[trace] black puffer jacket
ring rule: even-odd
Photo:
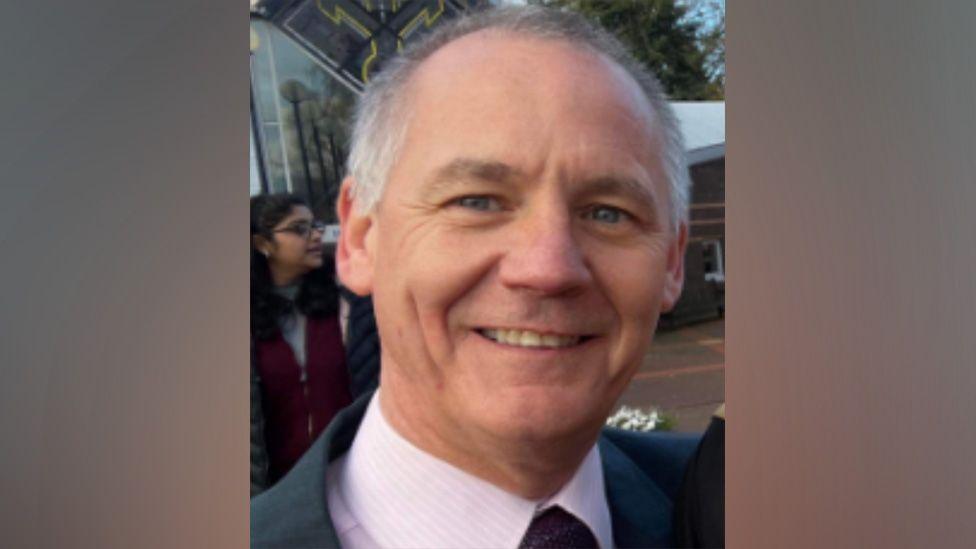
[[[346,360],[350,375],[351,391],[354,400],[364,393],[376,390],[379,382],[380,347],[371,298],[362,297],[343,291],[343,296],[350,304],[346,342]],[[250,438],[250,495],[253,497],[268,488],[268,469],[269,461],[264,434],[265,425],[261,402],[261,380],[257,373],[253,340],[251,346],[250,391]]]
[[[674,531],[677,548],[724,548],[724,525],[725,449],[724,438],[725,430],[724,405],[712,419],[686,469],[682,486],[675,501],[674,512]]]

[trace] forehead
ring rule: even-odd
[[[489,30],[477,32],[454,41],[437,51],[419,67],[411,79],[408,92],[409,121],[403,151],[423,150],[426,163],[441,164],[451,161],[451,155],[470,154],[519,161],[528,172],[541,167],[528,164],[543,162],[553,150],[570,151],[586,156],[587,151],[600,150],[627,153],[644,163],[654,163],[660,143],[654,130],[654,114],[641,88],[625,70],[601,54],[578,48],[564,41],[532,38],[506,31]]]
[[[279,224],[291,222],[299,220],[309,220],[313,217],[309,208],[303,205],[294,205],[286,216],[282,218]]]
[[[419,66],[411,79],[413,88],[421,90],[421,95],[445,88],[466,92],[470,88],[476,90],[492,84],[496,87],[507,85],[522,85],[529,94],[535,89],[559,86],[566,90],[581,92],[591,91],[596,94],[607,94],[645,113],[650,112],[640,87],[624,69],[604,55],[585,46],[577,45],[561,39],[544,39],[506,30],[489,29],[472,33],[457,39],[440,48]]]

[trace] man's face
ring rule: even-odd
[[[384,396],[413,404],[428,431],[453,440],[541,440],[597,430],[646,354],[660,311],[671,307],[680,293],[685,228],[676,233],[670,228],[667,185],[660,160],[661,142],[648,128],[652,115],[636,84],[618,67],[596,55],[577,52],[564,43],[482,32],[465,37],[441,49],[422,65],[409,85],[410,121],[406,138],[377,210],[368,216],[355,216],[346,204],[339,255],[340,272],[345,283],[361,293],[372,292],[381,339]]]

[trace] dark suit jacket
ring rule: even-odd
[[[724,446],[725,423],[724,417],[713,417],[687,467],[683,484],[678,494],[675,505],[675,541],[678,548],[724,548],[724,489],[725,485],[724,468]]]
[[[680,485],[686,464],[698,442],[698,436],[667,433],[635,433],[614,429],[605,429],[599,440],[608,503],[611,514],[614,542],[617,547],[667,547],[673,545],[672,530],[672,503]],[[365,411],[371,394],[367,394],[339,413],[319,438],[288,474],[269,490],[251,500],[251,548],[340,548],[327,507],[325,477],[327,464],[349,450]]]

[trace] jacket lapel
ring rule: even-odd
[[[339,549],[340,545],[329,514],[325,478],[328,464],[350,448],[373,392],[371,391],[337,414],[329,426],[296,464],[293,469],[274,486],[251,501],[251,548],[266,547],[318,547],[326,549]]]
[[[339,549],[340,545],[328,510],[325,480],[327,464],[349,450],[373,393],[369,391],[340,412],[308,451],[279,483],[251,501],[251,547],[317,547]],[[599,442],[607,500],[611,516],[615,547],[668,547],[672,542],[672,504],[667,495],[628,456],[624,451],[605,436],[601,436]]]
[[[603,467],[606,495],[611,515],[613,533],[615,546],[620,548],[637,547],[669,547],[672,543],[672,503],[665,493],[618,447],[603,435],[599,441],[599,445]]]

